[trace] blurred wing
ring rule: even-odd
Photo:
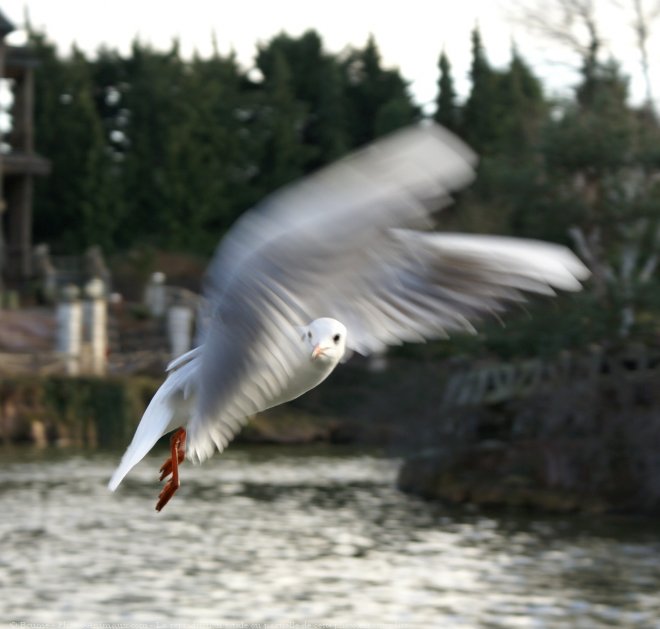
[[[365,354],[382,349],[386,346],[446,337],[454,331],[474,331],[473,323],[486,314],[503,310],[507,302],[525,301],[524,292],[554,295],[554,289],[577,291],[590,272],[567,247],[544,242],[494,236],[432,233],[393,229],[379,247],[372,251],[370,263],[357,264],[356,271],[342,281],[341,298],[326,293],[319,297],[317,307],[345,324],[349,330],[348,345],[357,352]]]
[[[301,358],[296,352],[300,346],[297,328],[324,314],[325,306],[313,298],[326,291],[328,300],[341,299],[340,287],[361,255],[369,256],[370,243],[386,240],[391,227],[429,227],[430,213],[449,202],[450,192],[472,181],[475,156],[466,146],[442,128],[431,125],[402,130],[272,195],[256,208],[243,215],[220,245],[207,273],[205,294],[208,305],[195,412],[188,425],[188,452],[193,458],[204,459],[217,447],[222,450],[252,414],[288,399],[298,387],[295,379]]]
[[[387,345],[442,336],[455,329],[471,329],[470,321],[487,311],[499,309],[503,301],[522,300],[521,291],[552,293],[552,287],[574,290],[589,273],[568,249],[542,243],[488,237],[449,235],[412,231],[431,227],[431,213],[450,202],[450,193],[472,181],[475,156],[464,144],[439,126],[427,125],[402,130],[271,196],[240,219],[221,244],[208,270],[206,292],[212,313],[204,348],[198,410],[189,427],[189,446],[200,459],[212,452],[214,443],[222,449],[244,422],[244,417],[284,400],[299,357],[295,355],[295,328],[323,315],[337,318],[348,327],[348,347],[365,354]]]
[[[201,368],[199,374],[197,404],[188,426],[187,454],[194,460],[205,460],[217,449],[221,452],[245,424],[251,415],[296,397],[290,393],[302,385],[297,381],[300,363],[304,358],[296,325],[302,322],[284,305],[275,292],[261,290],[257,283],[243,291],[231,306],[215,312],[211,327],[203,347]]]
[[[257,269],[272,271],[270,275],[294,273],[296,269],[315,261],[325,264],[324,272],[332,276],[333,268],[344,254],[353,255],[363,246],[373,244],[392,227],[431,228],[430,214],[451,202],[450,193],[467,185],[474,177],[475,155],[466,145],[443,128],[432,123],[398,131],[275,193],[241,217],[221,244],[207,273],[206,294],[213,301],[221,301],[237,276],[243,277]]]

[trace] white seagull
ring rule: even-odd
[[[186,457],[199,462],[223,450],[253,414],[296,398],[320,384],[351,351],[366,355],[391,345],[442,338],[455,331],[473,331],[472,321],[503,308],[506,303],[524,301],[523,291],[552,295],[555,289],[577,291],[590,272],[570,250],[557,244],[495,236],[431,232],[433,212],[450,203],[450,194],[473,180],[476,157],[463,142],[438,125],[425,124],[401,130],[271,195],[241,217],[221,243],[208,270],[205,294],[211,313],[203,343],[170,363],[167,378],[151,401],[122,460],[108,484],[112,491],[164,434],[176,429],[171,439],[171,456],[161,468],[161,480],[172,475],[161,492],[156,509],[160,511],[179,487],[178,465]]]

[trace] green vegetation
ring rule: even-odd
[[[159,384],[159,380],[143,377],[118,377],[104,378],[86,377],[72,378],[61,376],[18,376],[14,378],[3,378],[0,385],[0,442],[35,441],[68,443],[76,445],[112,447],[122,447],[130,440],[137,421]]]
[[[90,59],[76,49],[62,57],[43,34],[32,33],[31,40],[42,61],[36,77],[36,135],[39,151],[53,160],[53,175],[39,183],[35,201],[35,239],[49,241],[55,251],[69,252],[99,243],[107,253],[123,252],[135,246],[208,254],[236,218],[270,191],[329,162],[377,136],[423,118],[398,70],[384,67],[375,40],[340,54],[328,54],[318,33],[310,31],[296,38],[282,33],[259,48],[252,71],[240,67],[233,55],[183,59],[175,41],[168,51],[158,51],[136,40],[128,56],[106,48]],[[499,335],[494,324],[487,334],[440,349],[402,351],[490,353],[507,356],[548,353],[609,338],[656,335],[660,295],[655,278],[660,235],[660,127],[651,107],[632,108],[627,99],[627,81],[613,60],[601,61],[597,38],[584,55],[581,80],[573,97],[560,102],[549,98],[516,47],[506,68],[493,68],[477,29],[472,34],[471,91],[463,103],[455,94],[451,61],[445,52],[439,58],[439,89],[433,117],[465,138],[481,155],[477,182],[439,217],[440,228],[507,234],[551,240],[575,247],[595,274],[585,294],[561,300],[527,322],[518,321]]]

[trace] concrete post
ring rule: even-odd
[[[82,308],[79,298],[79,289],[73,285],[67,285],[63,290],[58,303],[56,312],[57,326],[57,351],[63,354],[65,359],[65,370],[68,375],[78,375],[80,371],[80,362],[82,339]]]
[[[367,365],[368,370],[373,373],[380,373],[385,371],[387,367],[387,363],[386,350],[374,351],[369,357]]]
[[[152,275],[145,291],[145,299],[146,305],[151,315],[155,317],[163,317],[166,313],[166,290],[165,283],[166,277],[164,273],[155,271]]]
[[[168,312],[167,328],[172,358],[175,358],[188,351],[191,347],[193,320],[194,313],[191,308],[183,305],[173,305]]]
[[[107,303],[105,297],[106,290],[104,281],[99,278],[94,278],[87,283],[85,287],[86,298],[85,305],[85,326],[90,349],[90,371],[96,375],[102,375],[106,373],[108,340],[107,329]]]

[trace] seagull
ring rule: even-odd
[[[203,342],[167,365],[167,377],[144,412],[133,439],[108,485],[112,492],[161,437],[172,431],[170,455],[159,471],[165,483],[155,509],[161,510],[180,486],[179,465],[185,458],[201,463],[217,450],[221,452],[254,414],[296,398],[320,384],[354,352],[364,355],[382,351],[388,346],[448,337],[450,333],[474,332],[474,322],[525,298],[525,292],[553,296],[556,290],[578,291],[591,272],[567,247],[551,243],[500,236],[433,232],[435,212],[451,203],[451,195],[473,181],[477,156],[458,138],[438,125],[429,122],[402,129],[276,192],[242,215],[222,240],[207,270],[204,291],[208,313]]]

